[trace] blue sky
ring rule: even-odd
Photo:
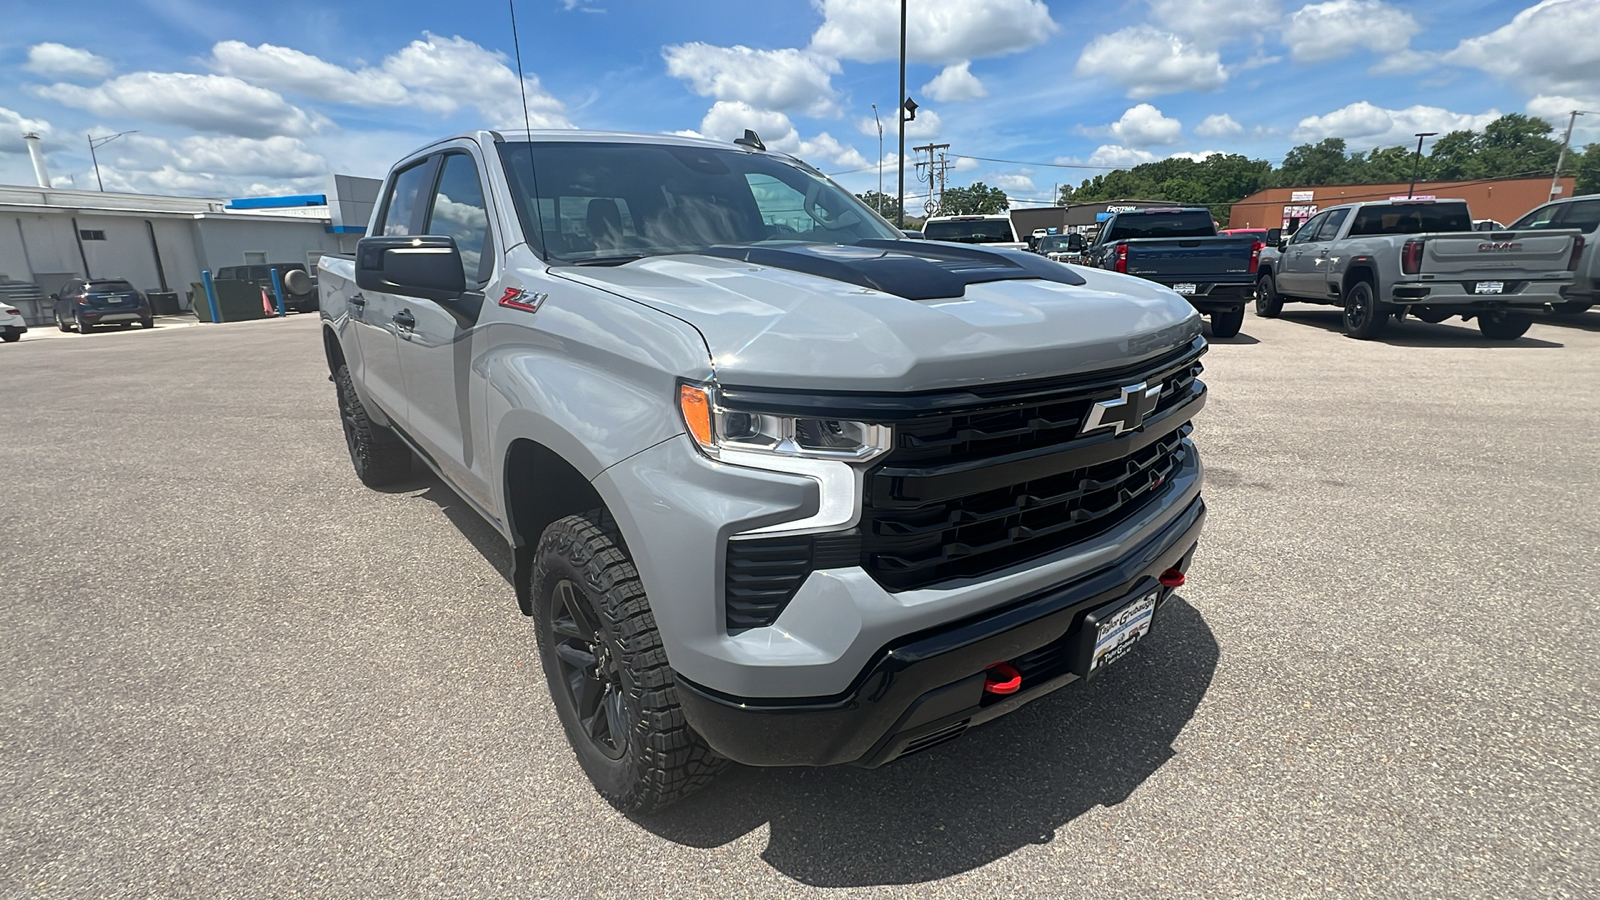
[[[955,159],[952,185],[978,180],[1003,187],[1020,203],[1046,200],[1057,182],[1075,182],[1108,168],[1179,154],[1233,151],[1276,162],[1296,143],[1339,135],[1358,148],[1409,142],[1411,133],[1479,126],[1498,114],[1518,110],[1562,119],[1570,108],[1600,109],[1600,0],[1408,2],[1404,0],[912,0],[908,92],[922,105],[907,145],[937,139]],[[0,183],[29,184],[34,179],[19,135],[40,132],[57,186],[94,187],[84,135],[138,130],[99,151],[107,189],[222,197],[317,190],[330,170],[379,177],[396,157],[434,137],[471,127],[521,124],[505,0],[438,2],[155,0],[65,1],[12,7],[0,44]],[[754,126],[770,145],[796,152],[858,191],[876,187],[879,154],[871,103],[884,112],[885,183],[892,189],[898,4],[891,0],[517,0],[524,64],[534,125],[656,132],[692,131],[724,140]],[[1600,139],[1599,114],[1582,120],[1575,144]]]

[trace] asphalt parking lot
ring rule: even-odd
[[[1335,309],[1293,308],[1279,321],[1247,318],[1241,337],[1216,344],[1206,361],[1212,400],[1198,425],[1212,518],[1182,599],[1164,610],[1149,644],[1090,685],[1067,689],[938,749],[879,770],[733,770],[711,788],[652,819],[630,822],[598,799],[576,765],[547,699],[529,627],[516,610],[498,537],[443,486],[426,478],[385,494],[362,489],[350,470],[313,318],[34,339],[0,347],[0,538],[0,895],[7,897],[797,896],[819,887],[898,897],[1336,896],[1589,897],[1600,895],[1600,690],[1595,447],[1600,446],[1600,314],[1540,322],[1519,342],[1489,344],[1470,325],[1405,323],[1379,344],[1344,339]]]

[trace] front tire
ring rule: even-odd
[[[1486,339],[1501,341],[1511,341],[1522,337],[1529,329],[1532,323],[1532,315],[1506,311],[1493,311],[1481,314],[1477,317],[1479,330]]]
[[[71,329],[63,318],[59,309],[55,309],[54,314],[56,325],[59,331],[65,333],[69,333]]]
[[[1244,310],[1242,306],[1229,310],[1210,313],[1210,320],[1213,337],[1223,339],[1235,337],[1242,327],[1244,316]]]
[[[369,487],[382,487],[404,480],[411,472],[412,452],[389,430],[372,422],[360,401],[347,366],[341,365],[335,377],[340,415],[349,453],[358,478]]]
[[[1276,289],[1274,276],[1269,272],[1261,275],[1257,282],[1255,301],[1255,309],[1256,315],[1265,318],[1276,318],[1281,314],[1284,303],[1284,298]]]
[[[542,664],[556,710],[580,764],[600,795],[624,814],[645,814],[664,808],[709,783],[726,765],[692,730],[685,720],[657,627],[637,571],[608,518],[597,510],[557,520],[544,531],[536,550],[531,574],[534,620]]]
[[[1380,308],[1371,283],[1367,281],[1357,281],[1346,292],[1343,320],[1345,333],[1349,336],[1361,340],[1372,340],[1381,336],[1390,320],[1389,314]]]

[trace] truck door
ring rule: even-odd
[[[404,318],[400,312],[412,299],[383,292],[360,290],[351,296],[351,314],[363,365],[360,379],[370,397],[386,415],[407,431],[408,405],[400,361],[397,333]],[[438,162],[438,156],[432,156],[396,173],[383,200],[384,207],[372,230],[374,235],[398,235],[423,234],[422,222]]]
[[[410,405],[407,420],[411,435],[458,488],[485,508],[493,508],[485,449],[474,444],[471,411],[475,407],[471,390],[474,329],[483,300],[483,289],[495,272],[495,255],[479,165],[467,151],[461,150],[444,153],[436,186],[428,200],[423,234],[452,237],[462,258],[467,293],[459,301],[440,303],[416,297],[402,298],[402,321],[398,329],[400,361]]]
[[[1288,245],[1281,258],[1276,281],[1279,292],[1284,294],[1309,298],[1322,296],[1325,291],[1317,274],[1317,234],[1327,219],[1329,213],[1323,212],[1311,217],[1289,240]]]

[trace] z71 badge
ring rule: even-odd
[[[544,293],[532,293],[516,288],[506,288],[504,293],[498,301],[499,306],[536,313],[548,295]]]

